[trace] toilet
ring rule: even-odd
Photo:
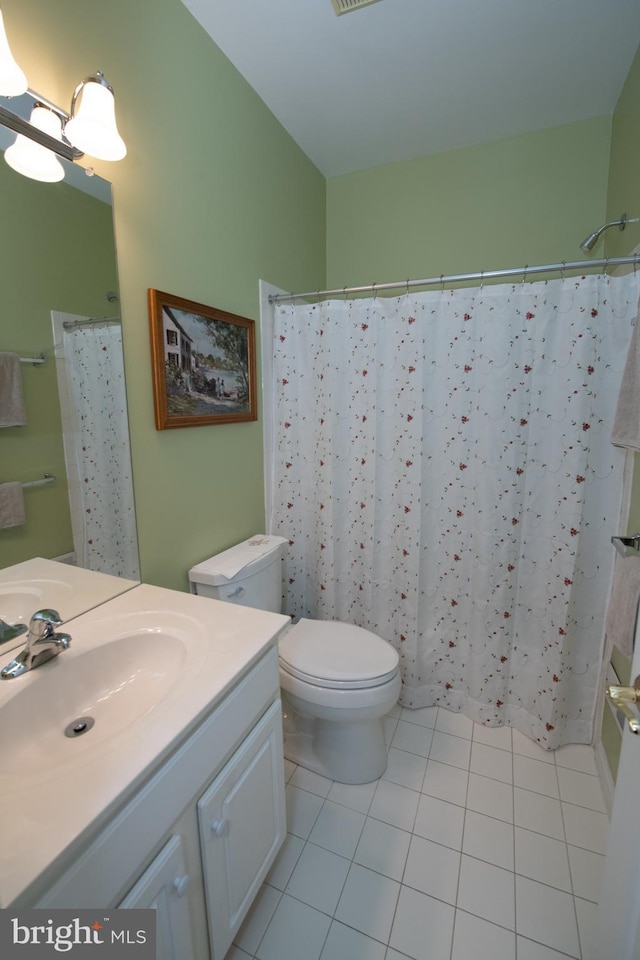
[[[332,780],[353,784],[374,781],[385,771],[387,760],[382,718],[397,702],[401,685],[398,654],[388,642],[370,631],[344,622],[302,619],[285,628],[278,641],[279,669],[284,717],[284,754],[287,759]],[[257,535],[191,568],[189,572],[190,589],[194,594],[274,612],[281,612],[283,580],[283,559],[288,541],[283,537]]]

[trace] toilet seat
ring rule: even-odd
[[[331,689],[355,690],[380,686],[393,679],[398,670],[399,658],[394,648],[379,636],[365,629],[338,621],[324,621],[303,619],[289,628],[279,640],[278,647],[281,668],[293,677],[316,686]]]

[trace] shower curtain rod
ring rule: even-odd
[[[269,302],[275,304],[289,302],[299,299],[312,298],[326,298],[330,296],[344,296],[357,293],[375,293],[386,290],[403,289],[440,284],[450,284],[468,281],[484,281],[490,279],[521,276],[524,282],[530,275],[548,272],[562,272],[566,270],[584,270],[595,267],[606,267],[630,264],[640,267],[640,253],[631,256],[593,260],[585,260],[569,262],[564,261],[559,263],[462,274],[448,275],[417,280],[408,280],[379,284],[375,283],[367,285],[326,290],[312,291],[304,293],[272,295],[268,297]]]
[[[76,327],[96,324],[105,323],[121,323],[121,317],[117,316],[112,317],[96,318],[89,318],[89,317],[74,321],[63,321],[63,329],[68,330]]]

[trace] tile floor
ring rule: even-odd
[[[226,960],[469,960],[582,960],[581,946],[590,938],[609,823],[590,746],[567,746],[550,755],[516,731],[484,728],[461,716],[436,707],[413,711],[397,707],[385,720],[390,761],[382,779],[367,785],[349,786],[333,782],[286,761],[288,837]]]

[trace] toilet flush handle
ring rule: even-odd
[[[228,598],[240,597],[244,595],[245,589],[240,586],[239,585],[236,589],[228,594],[227,595]]]

